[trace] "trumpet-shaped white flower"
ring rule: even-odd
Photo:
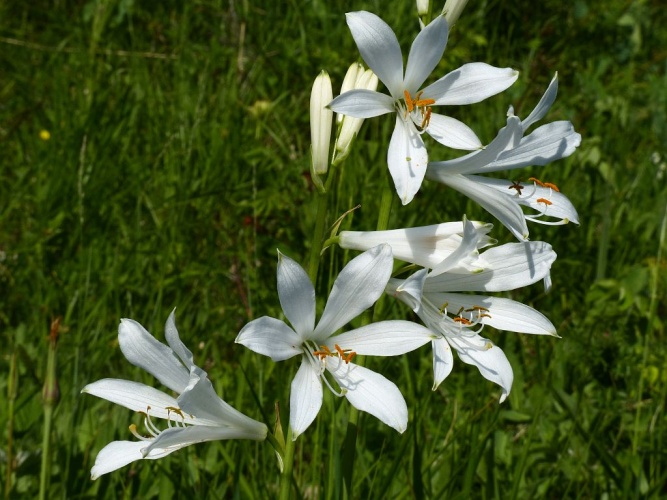
[[[172,312],[166,323],[165,332],[169,346],[160,343],[138,323],[130,319],[122,319],[119,328],[119,343],[123,353],[130,363],[146,370],[172,391],[178,394],[176,398],[144,384],[120,379],[103,379],[87,385],[82,392],[97,396],[143,414],[148,437],[140,436],[134,425],[130,426],[131,431],[140,441],[113,441],[100,451],[91,472],[92,480],[120,468],[136,460],[161,458],[181,448],[196,443],[215,440],[236,439],[265,440],[267,433],[267,426],[239,412],[217,396],[205,371],[193,364],[193,355],[180,340]],[[154,421],[155,418],[167,419],[168,427],[160,432]]]
[[[496,217],[520,240],[527,239],[529,234],[527,221],[553,225],[565,224],[569,222],[578,223],[578,214],[568,198],[560,192],[556,185],[533,178],[528,182],[516,182],[473,175],[514,169],[532,165],[543,165],[571,155],[580,144],[582,138],[568,121],[558,121],[543,125],[524,137],[525,130],[544,116],[555,100],[558,86],[556,75],[538,104],[525,120],[520,120],[510,107],[506,126],[500,130],[496,138],[484,149],[453,160],[429,163],[425,177],[447,185],[471,198]],[[534,210],[533,214],[525,215],[521,206],[526,206]]]
[[[428,156],[421,134],[425,131],[441,144],[457,149],[474,150],[482,147],[480,140],[468,126],[453,118],[432,112],[432,106],[468,104],[479,102],[508,88],[518,78],[518,72],[509,68],[496,68],[483,63],[466,64],[421,90],[422,85],[441,59],[447,42],[448,26],[444,16],[440,15],[419,33],[412,44],[404,74],[402,53],[397,38],[389,26],[376,15],[363,11],[346,14],[347,22],[353,37],[365,62],[386,86],[390,95],[362,89],[352,90],[337,97],[330,105],[335,112],[359,118],[368,118],[392,112],[397,112],[396,124],[390,143],[387,161],[397,192],[403,204],[409,203],[420,188],[428,162]]]
[[[394,258],[419,265],[432,270],[430,275],[436,275],[448,269],[452,263],[461,264],[467,255],[474,261],[473,251],[497,243],[487,235],[494,225],[480,222],[464,221],[443,223],[428,226],[381,231],[341,231],[338,242],[342,248],[361,250],[366,250],[379,244],[385,243],[391,246]],[[467,245],[461,245],[462,241],[467,241]]]
[[[513,378],[512,368],[502,350],[480,334],[485,325],[499,329],[525,333],[556,335],[554,326],[545,316],[528,306],[509,299],[480,295],[471,295],[456,292],[488,292],[505,291],[528,285],[547,277],[556,255],[548,244],[540,241],[508,244],[486,250],[475,261],[479,268],[471,268],[470,261],[463,259],[461,264],[453,264],[444,272],[436,276],[427,274],[427,270],[421,270],[404,280],[390,279],[385,291],[410,306],[431,331],[438,333],[440,337],[432,342],[433,351],[434,389],[450,374],[453,366],[452,348],[457,351],[460,359],[465,363],[475,365],[484,377],[502,387],[500,402],[504,401],[511,389]],[[462,241],[461,247],[471,248]]]
[[[278,293],[283,310],[292,327],[277,319],[265,316],[250,322],[241,331],[235,341],[278,362],[296,356],[302,356],[301,365],[291,385],[290,406],[290,426],[295,440],[313,422],[321,406],[323,395],[322,383],[326,384],[336,395],[346,397],[350,403],[358,409],[370,413],[401,433],[407,426],[407,406],[398,388],[383,376],[351,362],[354,355],[394,356],[414,350],[434,338],[434,334],[424,327],[408,321],[383,321],[358,328],[338,335],[334,333],[373,304],[382,293],[391,275],[393,259],[389,245],[381,245],[367,251],[355,258],[341,271],[334,284],[320,321],[315,327],[315,294],[313,286],[303,268],[290,258],[279,253],[278,276]],[[327,377],[327,371],[341,390],[336,390]]]

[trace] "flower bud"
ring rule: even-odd
[[[443,12],[448,23],[450,27],[454,25],[457,21],[462,11],[467,4],[468,0],[447,0],[444,7]]]
[[[311,171],[316,175],[326,174],[329,163],[329,150],[333,117],[333,111],[326,107],[330,103],[333,98],[332,84],[329,75],[323,70],[315,80],[312,90],[310,102],[311,138],[311,154],[312,158]]]
[[[416,0],[416,4],[417,8],[418,16],[422,16],[428,14],[430,1],[428,0]]]

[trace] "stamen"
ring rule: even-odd
[[[151,438],[143,436],[142,436],[138,433],[137,428],[135,424],[131,424],[129,427],[130,432],[137,438],[142,441],[149,441],[153,439]]]
[[[408,113],[412,112],[415,106],[415,105],[408,91],[409,90],[404,90],[404,96],[407,108]]]
[[[424,129],[428,127],[432,113],[432,111],[430,107],[426,109],[426,113],[425,111],[424,116],[421,124],[421,128]]]
[[[552,203],[552,202],[544,198],[539,198],[535,201],[538,203],[542,203],[548,206],[553,204]]]
[[[559,188],[555,184],[548,182],[546,182],[542,184],[544,185],[542,186],[552,189],[557,192],[560,192]]]
[[[533,182],[541,187],[546,187],[544,183],[538,179],[534,177],[530,177],[529,180],[529,181],[533,181]]]
[[[319,347],[323,350],[318,350],[313,352],[313,355],[317,356],[320,360],[324,360],[327,356],[332,356],[334,355],[330,349],[326,345],[322,345]]]
[[[335,344],[335,348],[338,353],[339,356],[346,364],[350,364],[349,363],[356,354],[356,352],[355,352],[350,349],[341,349],[338,344]]]
[[[448,302],[445,302],[439,309],[440,314],[443,315],[441,314],[447,315],[447,308],[449,304]]]
[[[524,186],[520,184],[520,181],[515,181],[513,184],[508,187],[508,189],[514,189],[516,190],[518,195],[520,196],[522,193],[523,188],[524,190]]]

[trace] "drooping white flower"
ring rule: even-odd
[[[82,392],[97,396],[145,415],[145,424],[149,437],[140,436],[134,425],[130,426],[131,431],[140,441],[114,441],[103,448],[98,454],[91,472],[92,480],[120,468],[136,460],[161,458],[181,448],[196,443],[215,440],[238,439],[265,440],[267,433],[267,426],[239,412],[217,396],[204,370],[194,365],[192,354],[180,340],[172,312],[165,325],[165,334],[169,346],[160,343],[138,323],[130,319],[122,319],[119,328],[119,343],[123,353],[130,363],[146,370],[172,391],[178,394],[176,398],[144,384],[131,381],[115,379],[103,379],[85,386]],[[168,427],[161,432],[153,420],[157,418],[168,420]]]
[[[322,383],[326,384],[336,395],[346,397],[350,403],[358,409],[370,413],[401,433],[407,426],[407,406],[398,388],[383,376],[351,362],[354,355],[394,356],[411,351],[430,341],[435,336],[427,329],[409,321],[385,321],[371,324],[338,335],[334,333],[372,305],[381,295],[391,275],[393,259],[389,245],[380,245],[365,252],[349,262],[337,277],[320,320],[315,327],[315,294],[313,286],[303,268],[290,258],[279,253],[278,276],[278,294],[282,308],[292,327],[280,320],[265,316],[250,322],[241,331],[235,341],[278,362],[299,355],[303,358],[300,367],[291,385],[290,406],[290,424],[294,440],[308,428],[318,413],[322,403],[323,394]],[[341,390],[336,390],[327,377],[327,372]]]
[[[508,88],[518,78],[518,72],[509,68],[496,68],[483,63],[466,64],[421,90],[422,85],[441,59],[447,42],[448,26],[445,17],[440,15],[419,33],[412,44],[404,74],[402,53],[397,38],[389,26],[377,16],[367,11],[347,13],[347,22],[353,37],[365,62],[386,86],[390,95],[367,90],[354,90],[343,94],[333,100],[330,106],[335,112],[359,118],[368,118],[392,112],[397,112],[396,124],[390,143],[387,162],[398,194],[403,204],[410,203],[421,185],[429,158],[421,134],[426,132],[443,145],[462,150],[475,150],[482,147],[480,140],[468,126],[453,118],[432,112],[432,106],[468,104],[479,102]]]
[[[560,192],[556,185],[533,178],[528,182],[519,182],[485,177],[477,175],[529,166],[541,166],[571,155],[580,144],[582,136],[575,132],[573,125],[567,121],[558,121],[541,126],[528,135],[523,136],[527,129],[544,116],[554,102],[558,87],[556,75],[538,104],[524,121],[513,115],[512,107],[508,114],[507,125],[501,129],[495,139],[484,149],[453,160],[429,163],[425,177],[447,185],[471,198],[496,217],[520,240],[528,239],[529,233],[526,220],[543,224],[558,225],[570,222],[578,223],[578,214],[568,198]],[[524,214],[521,205],[533,209],[533,214]]]
[[[471,261],[476,260],[472,252],[490,245],[497,241],[487,236],[493,225],[480,222],[464,221],[443,223],[428,226],[381,231],[342,231],[338,236],[338,243],[342,248],[360,250],[366,250],[380,244],[385,243],[391,246],[394,258],[419,265],[431,269],[431,275],[436,275],[447,270],[451,263],[461,264],[468,255]],[[461,245],[462,241],[467,241],[467,245]]]
[[[557,335],[554,326],[544,315],[526,305],[509,299],[484,295],[472,295],[459,292],[491,292],[506,291],[529,285],[547,277],[556,255],[548,244],[542,241],[507,244],[489,249],[480,254],[476,262],[480,268],[471,268],[469,261],[462,260],[462,265],[454,264],[439,275],[428,275],[426,269],[421,270],[404,280],[391,278],[385,291],[410,306],[431,331],[439,333],[439,338],[432,341],[433,352],[434,390],[451,372],[453,365],[452,348],[457,351],[460,359],[465,363],[475,365],[484,377],[502,387],[500,402],[504,401],[511,389],[513,378],[512,368],[501,349],[480,334],[485,325],[499,329],[534,334]]]

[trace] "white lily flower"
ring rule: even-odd
[[[497,243],[488,234],[494,225],[481,222],[464,221],[452,222],[420,227],[380,231],[342,231],[338,236],[338,243],[342,248],[360,250],[366,250],[380,244],[385,243],[391,246],[394,258],[407,262],[413,263],[433,270],[430,275],[437,275],[446,270],[451,262],[459,263],[463,257],[462,253],[465,247],[460,244],[465,240],[472,244],[472,248],[465,254],[471,256],[471,262],[475,260],[475,254],[478,249]],[[465,236],[466,231],[473,234]]]
[[[568,121],[558,121],[541,126],[525,137],[525,130],[544,116],[554,102],[558,87],[556,75],[538,104],[524,121],[513,115],[512,107],[508,115],[507,125],[501,129],[495,139],[484,149],[453,160],[429,163],[425,177],[447,185],[471,198],[496,217],[520,240],[527,239],[529,235],[527,221],[551,225],[561,225],[571,222],[578,223],[578,214],[568,198],[560,192],[556,185],[533,178],[528,182],[516,182],[473,175],[514,169],[532,165],[541,166],[571,155],[581,143],[581,137]],[[520,206],[526,206],[534,210],[534,214],[525,214]]]
[[[386,288],[386,292],[409,305],[431,331],[439,333],[440,337],[433,341],[434,391],[451,372],[453,365],[452,348],[457,351],[460,359],[465,363],[475,365],[485,378],[499,385],[502,389],[500,402],[504,401],[510,392],[513,380],[512,368],[501,349],[480,334],[485,325],[499,329],[525,333],[557,336],[555,327],[543,314],[524,304],[505,298],[457,293],[464,291],[479,291],[486,292],[507,291],[534,283],[547,277],[556,255],[548,244],[541,242],[524,242],[504,245],[486,250],[477,261],[484,264],[482,268],[472,270],[468,264],[451,266],[447,271],[436,276],[427,275],[427,270],[421,270],[404,280],[391,279]]]
[[[330,106],[335,112],[359,118],[368,118],[392,112],[397,112],[396,124],[390,143],[387,162],[398,194],[403,204],[409,203],[420,188],[428,162],[428,156],[421,134],[426,132],[443,145],[457,149],[474,150],[482,148],[482,144],[477,136],[468,126],[453,118],[432,112],[432,106],[468,104],[479,102],[506,89],[516,81],[518,72],[510,68],[496,68],[483,63],[467,64],[420,90],[423,83],[442,58],[448,37],[448,23],[441,14],[419,33],[412,44],[404,74],[402,53],[397,38],[389,26],[377,16],[369,12],[361,11],[346,14],[348,26],[364,60],[385,85],[390,95],[359,89],[347,92],[334,99]]]
[[[265,440],[267,433],[267,426],[239,412],[217,396],[205,371],[193,364],[193,355],[180,340],[172,312],[165,325],[165,334],[169,346],[160,343],[138,323],[130,319],[122,319],[119,328],[119,343],[123,353],[130,363],[146,370],[172,391],[178,394],[176,398],[144,384],[120,379],[103,379],[85,386],[82,392],[97,396],[143,414],[148,437],[140,436],[133,424],[129,429],[140,441],[116,441],[109,444],[100,451],[91,472],[92,480],[120,468],[136,460],[161,458],[181,448],[196,443],[215,440],[236,439]],[[154,422],[155,417],[168,420],[168,428],[160,431]]]
[[[323,396],[322,383],[326,384],[335,395],[346,397],[350,403],[358,409],[369,413],[401,433],[407,426],[407,406],[398,388],[383,376],[351,362],[354,355],[394,356],[414,350],[434,338],[434,334],[424,327],[408,321],[385,321],[371,324],[338,335],[334,333],[373,304],[380,297],[392,272],[392,254],[389,245],[380,245],[365,252],[349,262],[337,277],[320,320],[315,327],[315,290],[303,268],[290,258],[279,253],[278,276],[278,294],[284,312],[292,327],[280,320],[265,316],[250,322],[241,331],[235,341],[278,362],[299,355],[303,358],[300,367],[291,385],[290,406],[290,424],[294,440],[309,427],[319,411]],[[336,390],[326,376],[327,371],[341,390]]]

